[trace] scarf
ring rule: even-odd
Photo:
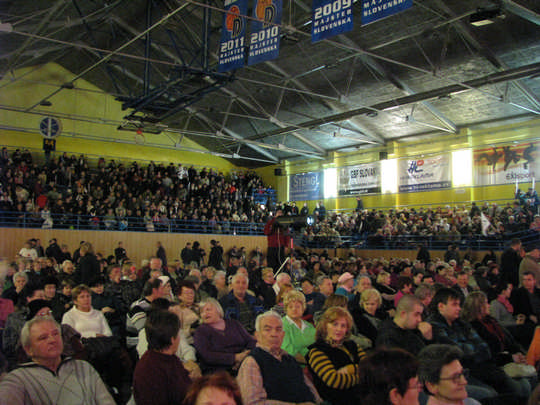
[[[504,346],[505,337],[504,332],[496,320],[488,315],[483,318],[480,321],[483,325],[493,336],[497,338],[500,348],[501,352],[505,350],[505,344]]]
[[[497,301],[503,304],[507,310],[510,314],[513,314],[513,307],[511,303],[509,302],[508,298],[501,294],[497,297]]]

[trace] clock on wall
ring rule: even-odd
[[[53,139],[59,136],[61,132],[62,128],[60,120],[54,117],[46,117],[41,120],[39,127],[40,132],[43,137],[49,139]]]

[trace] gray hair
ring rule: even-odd
[[[67,259],[63,261],[61,265],[62,269],[64,269],[69,265],[73,265],[72,261]]]
[[[21,331],[20,339],[22,348],[26,348],[30,346],[30,332],[32,327],[36,324],[47,322],[54,324],[57,329],[61,334],[61,328],[54,318],[50,316],[36,316],[30,320],[25,323]]]
[[[235,280],[239,277],[244,277],[249,284],[249,277],[242,273],[237,273],[232,277],[231,281],[234,282],[235,282]]]
[[[265,319],[269,317],[273,317],[279,320],[282,325],[282,321],[283,323],[281,316],[276,312],[272,310],[268,311],[258,315],[255,322],[255,330],[260,333],[261,326],[261,322]]]
[[[226,272],[222,270],[219,270],[215,272],[213,279],[214,281],[219,277],[224,276],[222,277],[226,277]]]
[[[18,278],[24,278],[28,283],[28,277],[26,273],[22,271],[18,271],[20,272],[15,273],[12,278],[14,283]]]
[[[201,301],[200,306],[201,309],[205,306],[209,304],[214,306],[222,318],[224,317],[224,311],[220,303],[215,298],[209,297]]]
[[[290,280],[290,275],[286,273],[281,273],[276,276],[276,281],[279,282],[283,281],[287,276]]]

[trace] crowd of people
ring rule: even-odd
[[[7,264],[0,307],[2,327],[2,371],[11,371],[0,378],[0,404],[27,403],[63,403],[208,404],[400,404],[476,404],[475,400],[491,404],[526,404],[537,385],[537,368],[540,363],[540,334],[534,334],[540,318],[540,244],[523,244],[515,238],[500,257],[490,252],[482,258],[462,257],[457,250],[450,250],[443,260],[430,258],[430,253],[420,248],[417,260],[362,258],[354,248],[341,258],[299,249],[288,252],[289,258],[279,273],[267,264],[265,253],[258,248],[251,252],[235,247],[226,253],[217,240],[212,240],[208,257],[197,241],[178,250],[178,258],[168,260],[159,244],[155,255],[139,265],[129,260],[129,249],[120,242],[105,254],[96,253],[86,240],[73,252],[53,238],[45,248],[38,240],[28,240],[14,261]]]
[[[16,149],[11,155],[5,146],[1,151],[0,166],[0,211],[9,217],[13,226],[52,228],[68,228],[75,225],[80,229],[169,231],[221,233],[232,233],[238,223],[264,223],[267,215],[265,207],[275,199],[275,192],[270,188],[264,186],[260,177],[253,172],[233,171],[226,175],[213,169],[189,167],[171,163],[167,165],[150,162],[145,166],[135,161],[128,165],[114,160],[99,159],[96,167],[90,167],[85,156],[69,156],[65,153],[41,165],[34,163],[30,151]],[[256,227],[245,233],[256,231]]]
[[[310,210],[306,202],[300,209],[295,202],[276,203],[274,190],[264,185],[261,178],[253,172],[232,172],[227,175],[212,169],[150,163],[145,166],[135,161],[129,165],[101,158],[95,167],[90,167],[85,156],[69,156],[65,153],[42,165],[34,164],[30,151],[17,149],[10,153],[5,146],[0,153],[0,210],[7,225],[28,227],[150,231],[262,235],[264,225],[273,213],[281,209],[284,215],[312,216],[314,220],[312,224],[302,224],[296,231],[298,243],[308,247],[331,247],[364,242],[366,247],[405,248],[411,243],[428,242],[432,249],[440,248],[449,242],[467,244],[480,238],[501,242],[523,232],[540,232],[539,197],[533,188],[517,192],[514,202],[502,206],[486,202],[480,207],[473,202],[470,207],[407,208],[385,210],[365,209],[360,197],[355,211],[328,212],[322,200]]]

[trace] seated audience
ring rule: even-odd
[[[376,342],[376,347],[395,348],[400,348],[406,350],[410,353],[416,355],[433,339],[431,325],[426,322],[422,322],[422,315],[424,308],[421,301],[416,297],[412,295],[407,295],[402,298],[398,304],[394,318],[385,320],[380,327]]]
[[[262,303],[255,297],[247,293],[247,290],[249,281],[246,275],[240,273],[233,275],[231,284],[232,290],[219,301],[224,311],[226,319],[234,319],[240,322],[249,333],[254,332],[254,325],[257,314],[263,311]]]
[[[322,402],[312,383],[306,376],[295,359],[281,348],[285,334],[281,317],[272,311],[258,315],[256,322],[256,329],[257,347],[253,349],[242,363],[238,376],[238,381],[245,405],[266,404],[317,404]]]
[[[193,381],[186,395],[183,405],[243,405],[241,394],[237,382],[227,373],[222,371],[209,375],[204,376]]]
[[[304,295],[300,292],[296,290],[291,290],[284,296],[284,303],[285,315],[283,318],[283,330],[285,333],[283,340],[282,349],[295,358],[301,364],[306,364],[305,357],[308,351],[308,347],[315,342],[315,329],[313,325],[303,320],[302,316],[306,308],[306,300]]]
[[[356,332],[370,339],[373,344],[377,338],[378,331],[381,324],[388,316],[386,312],[381,308],[382,300],[380,293],[374,288],[363,290],[360,297],[360,305],[352,309],[351,313],[356,327]]]
[[[522,286],[513,290],[510,299],[514,309],[514,314],[518,315],[523,314],[526,319],[537,325],[540,318],[540,290],[536,285],[536,279],[533,273],[528,271],[523,273],[522,278]]]
[[[339,307],[331,307],[325,311],[317,324],[316,342],[310,346],[307,356],[307,362],[317,390],[323,399],[335,405],[349,405],[352,399],[358,397],[357,392],[359,382],[358,367],[358,362],[365,354],[354,341],[349,340],[353,323],[352,317],[347,310]]]
[[[233,319],[223,319],[224,313],[220,303],[213,298],[208,298],[201,303],[201,318],[202,324],[195,330],[194,337],[194,345],[200,359],[200,366],[203,373],[205,374],[213,372],[217,370],[226,370],[235,374],[244,358],[248,355],[250,350],[255,346],[256,341],[245,329],[239,322]]]
[[[82,404],[92,404],[115,405],[115,402],[97,373],[90,364],[84,361],[71,359],[62,359],[63,344],[61,336],[60,326],[50,316],[38,316],[27,322],[21,330],[21,342],[22,346],[32,361],[6,375],[0,383],[0,404],[4,405],[22,404],[39,405],[50,403],[61,405]]]
[[[461,363],[462,353],[460,349],[451,345],[436,344],[427,346],[418,354],[419,368],[418,374],[420,382],[423,383],[429,395],[427,405],[480,405],[480,403],[473,399],[468,397],[467,388],[467,370],[463,368]]]
[[[183,366],[176,354],[180,340],[179,334],[180,328],[180,322],[178,316],[168,311],[162,310],[157,310],[149,313],[145,325],[146,334],[148,341],[148,349],[136,365],[133,381],[133,396],[137,405],[181,405],[191,383],[191,379],[187,370]]]
[[[360,360],[359,367],[360,380],[359,387],[359,402],[363,405],[418,405],[418,396],[423,387],[418,378],[418,362],[414,356],[404,350],[396,349],[380,349]]]
[[[526,395],[519,384],[507,375],[501,368],[496,365],[489,348],[488,344],[484,342],[470,324],[459,317],[461,310],[459,293],[451,288],[442,288],[435,295],[432,302],[433,312],[427,320],[432,326],[434,343],[452,344],[460,348],[464,353],[462,361],[465,366],[470,369],[472,377],[488,385],[501,394],[511,394],[520,397]]]

